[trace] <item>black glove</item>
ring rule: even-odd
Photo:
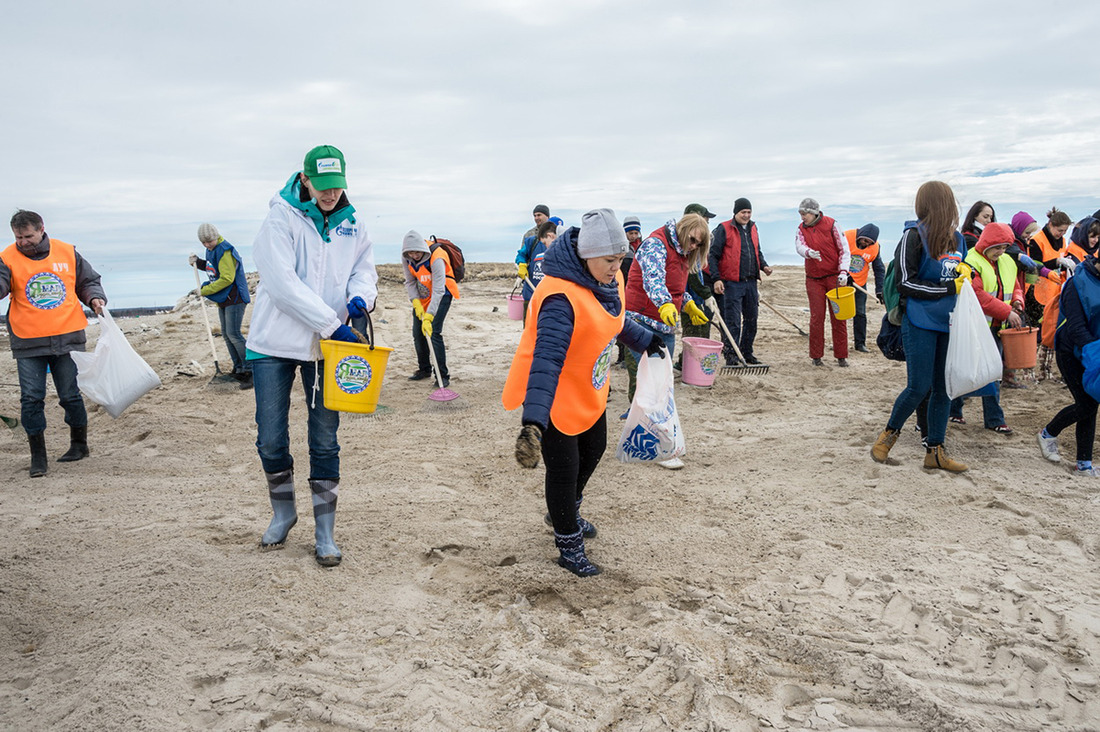
[[[885,302],[884,295],[880,293],[875,295],[877,299],[880,304],[885,305]]]
[[[515,451],[515,456],[518,464],[525,468],[533,468],[537,467],[541,453],[541,446],[542,430],[536,424],[525,424],[522,428],[516,442]]]
[[[654,333],[650,341],[645,350],[646,354],[652,356],[658,356],[661,358],[665,358],[665,348],[664,339],[659,334]]]

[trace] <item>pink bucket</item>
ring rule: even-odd
[[[522,295],[513,293],[507,296],[508,302],[508,314],[510,319],[515,320],[523,320],[524,314],[524,300]]]
[[[689,385],[703,387],[708,387],[712,386],[719,369],[719,355],[723,347],[721,342],[704,338],[692,337],[682,338],[683,346],[682,382]]]

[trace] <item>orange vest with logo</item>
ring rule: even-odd
[[[853,229],[843,232],[848,242],[851,256],[849,272],[854,282],[860,286],[865,288],[868,280],[872,262],[879,255],[880,247],[878,242],[864,249],[860,249],[856,243],[858,229]]]
[[[50,239],[50,252],[44,259],[34,260],[23,255],[13,243],[0,254],[11,273],[11,286],[8,324],[13,334],[24,339],[55,336],[82,330],[88,325],[76,292],[76,254],[73,246],[56,239]]]
[[[621,307],[618,316],[610,314],[588,289],[567,280],[546,275],[536,288],[530,301],[525,328],[510,368],[502,395],[503,406],[508,410],[520,407],[525,400],[537,335],[538,314],[545,299],[551,295],[562,294],[567,297],[574,311],[574,329],[559,378],[550,412],[551,421],[560,432],[567,435],[578,435],[593,426],[606,409],[614,340],[623,328],[626,307]],[[624,294],[621,274],[616,274],[620,303]]]
[[[446,287],[455,300],[460,298],[459,290],[454,278],[452,266],[448,255],[442,246],[436,246],[426,261],[422,260],[415,267],[406,260],[406,265],[409,271],[422,287],[427,289],[429,295],[418,300],[426,309],[431,302],[432,282],[432,264],[438,259],[442,258],[445,264]]]
[[[1044,277],[1039,279],[1034,285],[1034,296],[1039,303],[1045,305],[1060,295],[1060,285]],[[1041,252],[1041,258],[1043,262],[1065,256],[1065,245],[1056,250],[1047,237],[1045,231],[1041,230],[1032,237],[1032,242],[1038,244]]]

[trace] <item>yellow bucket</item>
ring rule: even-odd
[[[838,320],[847,320],[853,318],[856,312],[855,301],[855,288],[848,286],[834,288],[826,293],[834,317]]]
[[[320,340],[320,346],[324,360],[324,384],[323,388],[324,406],[330,410],[359,413],[372,413],[377,407],[388,357],[393,348],[331,340]]]

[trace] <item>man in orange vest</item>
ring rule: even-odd
[[[883,303],[883,286],[885,279],[885,267],[880,256],[880,247],[878,241],[879,227],[871,222],[858,229],[851,229],[844,232],[850,251],[850,273],[852,281],[858,286],[855,293],[856,314],[853,318],[854,349],[860,352],[869,352],[866,343],[867,318],[866,313],[867,295],[864,291],[869,280],[869,274],[873,270],[875,277],[875,295],[879,302]]]
[[[98,315],[106,304],[106,296],[100,283],[100,276],[72,245],[46,236],[42,217],[35,212],[18,210],[10,222],[16,241],[0,252],[0,298],[10,295],[7,319],[12,351],[17,363],[21,394],[21,416],[31,449],[30,477],[46,475],[48,465],[44,434],[46,427],[45,411],[46,373],[50,371],[70,430],[71,448],[57,460],[64,462],[80,460],[90,454],[87,442],[87,413],[77,383],[77,370],[69,352],[85,350],[87,321],[81,303],[88,304]]]

